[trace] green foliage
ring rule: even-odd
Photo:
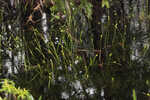
[[[67,0],[53,0],[55,3],[54,7],[53,5],[53,10],[59,11],[63,11],[64,13],[65,9],[65,1]]]
[[[0,93],[2,93],[2,92],[7,94],[11,94],[18,97],[16,97],[17,99],[18,100],[32,100],[32,95],[27,91],[29,90],[23,89],[19,88],[21,87],[16,88],[14,82],[7,79],[1,79],[1,82],[2,86],[0,90]]]
[[[133,89],[133,100],[137,100],[136,93],[135,94],[135,89]]]
[[[102,8],[106,6],[106,8],[110,8],[109,1],[110,0],[102,0]]]
[[[81,5],[79,6],[83,9],[85,9],[85,13],[87,14],[88,19],[92,19],[91,15],[92,17],[92,7],[93,7],[91,3],[90,3],[86,0],[81,0]]]

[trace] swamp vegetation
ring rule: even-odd
[[[0,0],[0,79],[0,100],[150,100],[150,0]]]

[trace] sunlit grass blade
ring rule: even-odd
[[[137,100],[136,93],[135,89],[132,90],[133,100]]]

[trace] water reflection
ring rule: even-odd
[[[62,92],[61,94],[61,98],[66,100],[69,99],[69,93],[65,92]]]
[[[45,43],[48,43],[49,39],[48,40],[49,35],[47,31],[48,30],[47,21],[46,13],[44,11],[42,14],[42,21],[41,21],[43,32],[44,30],[44,37],[45,41],[44,39]]]

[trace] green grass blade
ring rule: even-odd
[[[136,98],[136,94],[135,89],[132,90],[133,94],[133,100],[138,100]]]

